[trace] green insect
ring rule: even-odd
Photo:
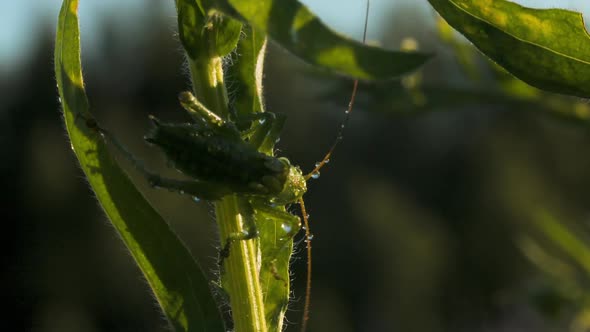
[[[192,115],[196,122],[188,124],[165,124],[151,116],[155,128],[145,137],[146,141],[161,148],[175,168],[188,176],[198,180],[185,182],[183,188],[178,188],[189,194],[200,196],[209,200],[216,200],[228,194],[236,193],[250,196],[255,199],[281,205],[297,202],[306,190],[306,182],[299,168],[291,165],[287,158],[278,158],[259,152],[263,142],[255,142],[248,139],[252,132],[240,132],[234,123],[223,120],[200,104],[191,93],[185,92],[180,95],[181,104]],[[270,126],[257,129],[264,131],[268,128],[268,132],[263,133],[266,139],[275,140],[279,137],[272,134],[280,124],[273,113],[262,113],[255,116],[269,122]],[[152,178],[153,185],[173,188],[176,186],[160,178]]]
[[[165,178],[149,170],[106,130],[92,124],[145,176],[151,186],[155,188],[162,188],[193,196],[195,200],[205,199],[211,201],[219,200],[228,194],[239,194],[247,198],[253,211],[259,211],[281,221],[285,226],[285,238],[292,238],[300,229],[300,219],[278,207],[300,202],[306,190],[306,181],[309,177],[304,176],[298,167],[291,165],[288,159],[265,154],[259,151],[277,140],[285,118],[269,112],[255,114],[232,122],[224,120],[201,104],[190,92],[184,92],[179,95],[180,103],[193,119],[191,123],[165,123],[152,116],[153,129],[144,137],[147,142],[158,147],[163,151],[172,167],[189,177],[189,180]],[[229,255],[230,245],[235,241],[255,238],[258,234],[253,218],[246,218],[243,232],[230,235],[221,251],[221,259]],[[247,127],[241,131],[237,127]]]

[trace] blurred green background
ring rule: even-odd
[[[525,86],[494,67],[453,34],[441,37],[440,24],[426,2],[373,0],[368,38],[388,48],[399,48],[405,38],[414,37],[420,48],[438,55],[414,78],[376,84],[361,84],[359,99],[341,145],[319,179],[310,183],[306,199],[314,235],[311,331],[477,331],[590,331],[590,158],[582,147],[590,145],[588,101],[544,94]],[[2,285],[4,325],[16,331],[168,331],[168,327],[138,269],[94,199],[72,154],[62,122],[53,73],[53,37],[60,1],[28,1],[0,3],[0,145],[4,154],[0,168],[4,222]],[[81,2],[82,42],[86,84],[92,109],[98,120],[147,163],[170,174],[161,155],[141,142],[149,126],[148,113],[170,121],[184,119],[175,97],[190,84],[175,26],[173,2],[156,0],[110,1],[86,1]],[[344,113],[352,85],[351,80],[318,73],[276,46],[269,45],[265,78],[267,110],[289,115],[279,148],[280,154],[309,171],[330,147]],[[216,273],[217,237],[210,205],[171,193],[147,189],[143,180],[135,176],[140,187],[167,219],[212,277]],[[361,0],[333,1],[308,0],[308,4],[333,27],[358,39],[361,33],[365,2]],[[301,316],[305,270],[304,243],[300,242],[294,263],[294,300],[288,313],[289,329],[295,331]],[[581,1],[554,1],[551,6],[588,9]]]

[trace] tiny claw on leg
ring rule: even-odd
[[[231,238],[227,238],[227,239],[221,250],[219,251],[218,260],[218,265],[220,269],[220,271],[223,267],[223,263],[225,259],[229,257],[231,244],[232,242]]]
[[[252,228],[247,231],[244,231],[240,233],[234,233],[230,234],[226,240],[224,245],[219,253],[218,260],[218,264],[221,270],[225,259],[229,257],[230,254],[231,244],[236,241],[250,240],[258,237],[258,229]]]

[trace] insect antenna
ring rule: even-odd
[[[356,97],[357,93],[359,80],[355,79],[353,84],[353,88],[348,106],[345,112],[345,116],[340,125],[336,138],[328,151],[324,157],[320,162],[316,163],[315,168],[309,173],[304,176],[306,180],[319,177],[319,173],[320,169],[324,167],[329,161],[335,149],[343,138],[343,134],[344,130],[348,123],[352,112]],[[368,24],[368,20],[370,4],[370,0],[367,0],[366,3],[365,20],[364,24],[363,39],[362,38],[363,45],[366,41],[367,30]]]
[[[309,222],[307,212],[305,208],[304,202],[303,198],[299,198],[299,203],[301,210],[304,223],[305,237],[307,256],[307,267],[306,286],[304,307],[302,323],[301,332],[305,332],[309,318],[309,312],[311,296],[311,288],[312,266],[312,257],[311,252],[312,248],[311,243],[312,238],[312,234],[309,227]]]
[[[311,287],[312,265],[311,243],[312,239],[312,234],[309,225],[308,215],[305,208],[303,198],[299,198],[299,203],[304,223],[306,248],[307,254],[307,268],[306,285],[305,298],[302,323],[300,332],[305,332],[308,324],[311,300]],[[322,167],[329,162],[331,156],[339,143],[343,137],[343,132],[349,120],[355,101],[359,83],[358,79],[354,79],[353,88],[348,106],[345,112],[345,116],[341,123],[335,140],[321,162],[317,163],[313,171],[304,176],[305,180],[319,176],[319,172]],[[365,18],[362,43],[365,44],[366,40],[370,4],[370,0],[366,0],[366,5]]]

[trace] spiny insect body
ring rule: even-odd
[[[243,194],[261,198],[266,198],[276,204],[281,205],[296,202],[306,190],[306,182],[299,168],[291,165],[288,159],[270,156],[258,151],[256,147],[242,139],[238,130],[232,124],[224,122],[220,125],[209,126],[201,124],[175,124],[163,123],[151,116],[154,127],[150,133],[145,137],[146,141],[161,148],[173,166],[181,172],[194,179],[217,186],[217,190],[201,190],[197,192],[190,192],[191,188],[189,185],[184,192],[212,200],[218,199],[225,195],[233,193]],[[152,185],[159,186],[158,179],[154,177]],[[186,97],[188,93],[182,95]]]

